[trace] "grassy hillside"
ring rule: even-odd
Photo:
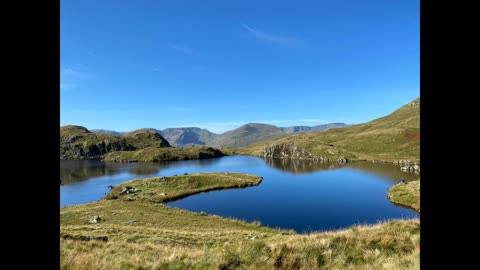
[[[111,198],[87,204],[60,208],[60,259],[61,269],[419,269],[420,224],[418,220],[397,220],[370,226],[356,226],[343,230],[302,235],[290,231],[273,229],[261,226],[259,222],[248,223],[203,213],[196,213],[166,206],[151,201],[152,198],[166,198],[171,194],[184,196],[210,189],[255,185],[260,183],[261,179],[252,175],[213,173],[161,178],[141,179],[126,183],[112,190]],[[128,194],[118,194],[122,187],[127,185],[138,190]],[[88,222],[95,216],[101,217],[98,223]],[[135,200],[126,198],[140,198]]]
[[[282,137],[287,136],[287,134],[277,127],[272,125],[264,124],[253,123],[249,123],[238,128],[224,133],[216,140],[212,144],[213,146],[221,148],[236,148],[246,146],[253,143],[268,140],[270,140]]]
[[[299,156],[292,158],[308,158],[308,153],[312,156],[322,156],[326,155],[328,151],[325,145],[333,145],[335,150],[353,159],[380,160],[391,161],[401,159],[406,159],[414,161],[419,161],[420,153],[420,98],[417,99],[402,107],[389,115],[363,124],[342,128],[329,130],[324,132],[309,132],[297,134],[271,141],[258,143],[237,150],[236,152],[242,154],[264,156],[266,148],[275,149],[287,146],[292,148],[295,147]]]
[[[172,145],[176,146],[197,145],[211,145],[211,142],[215,140],[216,137],[221,136],[204,129],[193,127],[188,127],[186,128],[169,128],[159,131],[162,136],[169,141]]]
[[[94,133],[101,134],[105,134],[120,137],[118,136],[122,136],[127,132],[119,132],[110,130],[100,129],[91,129],[90,131]]]
[[[95,134],[83,127],[70,125],[66,126],[60,127],[60,159],[80,159],[97,158],[106,153],[113,151],[127,151],[137,149],[125,138],[117,137],[105,134]]]
[[[302,132],[311,131],[324,131],[335,128],[340,128],[348,126],[347,124],[343,123],[328,123],[330,124],[325,124],[314,126],[298,126],[284,127],[280,127],[281,130],[288,134],[298,133]]]
[[[119,151],[108,153],[102,158],[106,161],[112,161],[119,162],[124,161],[130,162],[153,161],[187,160],[194,159],[199,159],[220,157],[225,155],[219,150],[215,148],[202,146],[178,148],[174,147],[149,147],[142,149],[134,151]]]
[[[141,129],[126,133],[123,137],[132,145],[134,145],[136,149],[141,149],[149,147],[170,147],[169,142],[159,134],[149,129]]]

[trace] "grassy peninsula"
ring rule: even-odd
[[[420,180],[408,182],[404,184],[400,183],[392,187],[388,191],[388,196],[389,200],[396,204],[409,207],[419,212],[420,212]]]
[[[261,183],[261,178],[254,175],[231,173],[204,173],[198,174],[138,179],[117,186],[102,200],[86,204],[60,208],[61,251],[60,262],[62,269],[419,269],[420,224],[418,220],[396,220],[371,226],[354,226],[348,229],[331,232],[322,232],[303,235],[291,231],[274,229],[262,226],[258,221],[250,223],[203,213],[196,213],[166,206],[159,202],[170,200],[209,190],[254,186]],[[101,217],[92,221],[93,216]]]

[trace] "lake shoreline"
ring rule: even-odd
[[[267,264],[277,265],[281,263],[286,270],[296,265],[306,268],[318,267],[319,257],[323,266],[338,267],[342,266],[359,267],[367,265],[382,265],[386,259],[399,263],[408,261],[411,266],[418,264],[420,220],[393,220],[373,225],[355,225],[345,229],[304,234],[298,234],[290,230],[272,228],[263,226],[258,222],[247,222],[204,213],[197,213],[186,210],[166,206],[151,198],[176,198],[180,195],[187,196],[202,192],[214,187],[222,188],[259,185],[262,181],[261,177],[253,175],[230,173],[203,173],[132,180],[116,186],[104,199],[96,202],[65,207],[60,209],[61,253],[60,261],[62,268],[73,268],[89,265],[94,268],[143,267],[152,269],[154,264],[165,267],[196,268],[212,268],[225,269],[233,265],[244,265],[250,267],[266,267],[264,258],[269,258]],[[385,258],[372,256],[364,250],[371,250],[384,254]],[[142,260],[136,260],[136,250],[142,251]],[[313,250],[319,250],[314,257],[306,256]],[[238,254],[233,257],[228,257],[220,250],[226,250],[227,254]],[[338,265],[341,254],[349,254]],[[323,255],[329,249],[332,255]],[[394,253],[388,253],[392,249],[399,249]],[[131,201],[132,196],[140,199]],[[383,235],[391,235],[386,240]],[[384,239],[379,245],[378,239]],[[87,262],[84,258],[93,258]],[[98,252],[105,249],[106,253]]]

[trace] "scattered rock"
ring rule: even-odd
[[[167,196],[167,193],[163,192],[165,193],[161,193],[158,195],[163,196]]]
[[[122,186],[122,190],[120,194],[127,194],[136,192],[137,190],[132,187],[128,186],[124,186],[123,188]]]
[[[95,216],[88,222],[93,224],[97,223],[100,223],[102,220],[99,216]]]

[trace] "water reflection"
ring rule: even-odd
[[[302,174],[315,172],[325,170],[333,170],[345,166],[345,163],[331,162],[326,162],[311,160],[288,159],[268,158],[264,158],[265,163],[271,167],[282,171],[291,173],[296,174]]]
[[[418,176],[412,173],[402,172],[399,167],[391,164],[364,162],[352,162],[341,164],[335,162],[325,163],[301,160],[262,159],[258,157],[242,156],[231,156],[215,159],[168,162],[132,163],[115,163],[96,161],[61,161],[61,177],[66,185],[60,186],[60,207],[71,205],[92,202],[104,197],[109,185],[117,185],[133,179],[158,176],[203,172],[236,172],[256,174],[264,177],[261,185],[239,190],[232,189],[215,192],[202,193],[169,203],[167,205],[194,211],[241,219],[248,221],[258,220],[266,226],[294,229],[299,232],[340,228],[360,223],[374,223],[385,219],[419,217],[414,211],[395,206],[387,199],[386,190],[403,177],[408,181],[415,180]]]
[[[350,168],[387,179],[393,183],[400,181],[402,177],[407,181],[419,180],[419,175],[412,172],[407,172],[401,171],[399,166],[396,166],[390,163],[378,163],[359,161],[346,163],[330,162],[326,162],[311,160],[274,159],[270,158],[263,158],[266,164],[275,169],[295,174],[305,174],[322,171],[333,170],[341,168]]]
[[[127,163],[105,162],[97,160],[69,160],[60,162],[60,176],[63,184],[67,185],[87,180],[95,177],[106,176],[111,176],[127,172],[127,173],[135,175],[150,175],[157,174],[161,171],[177,166],[178,166],[178,162],[174,161],[164,162],[149,162]],[[199,166],[203,167],[207,166],[211,166],[218,162],[218,159],[205,159],[203,160],[195,160],[183,161],[189,163],[193,166]]]

